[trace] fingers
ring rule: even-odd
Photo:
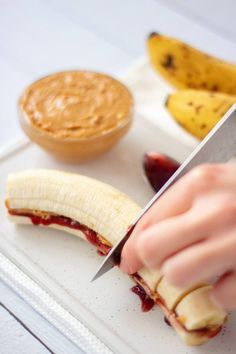
[[[203,241],[186,249],[164,262],[163,267],[163,272],[169,281],[174,285],[181,287],[189,286],[202,281],[208,280],[213,277],[231,270],[235,265],[235,256],[236,248],[235,235],[232,237],[223,237],[215,239]]]
[[[220,279],[215,285],[211,293],[212,299],[218,306],[227,309],[235,309],[236,307],[236,273],[232,272],[227,274],[220,278]]]
[[[137,234],[133,238],[128,240],[122,252],[121,265],[120,264],[121,269],[129,274],[132,274],[136,272],[144,265],[150,268],[155,268],[159,266],[163,259],[194,241],[199,236],[199,232],[194,232],[195,227],[192,226],[185,214],[182,216],[166,219],[166,220],[153,225],[149,227],[141,233]]]
[[[228,217],[222,217],[222,207],[217,206],[205,211],[206,210],[193,209],[183,215],[176,217],[167,219],[149,228],[141,234],[137,236],[136,245],[137,254],[143,263],[145,265],[149,268],[160,268],[165,260],[183,249],[203,240],[212,233],[218,234],[216,233],[228,226],[229,222]]]
[[[143,267],[143,263],[139,256],[137,252],[136,253],[135,243],[127,242],[126,243],[122,251],[121,258],[120,269],[124,272],[129,274],[133,274]]]
[[[135,267],[139,266],[139,261],[148,268],[159,268],[164,260],[178,251],[195,242],[202,236],[202,230],[195,225],[192,224],[188,217],[185,215],[169,219],[168,219],[150,227],[138,235],[137,234],[135,248],[138,261],[137,263],[134,259],[132,264],[130,261],[131,272],[133,273],[139,270]]]
[[[123,254],[125,263],[126,259],[130,262],[126,265],[126,270],[125,271],[131,274],[137,272],[143,264],[149,268],[160,268],[165,260],[180,251],[204,239],[212,233],[216,233],[215,230],[219,231],[224,228],[229,224],[229,219],[228,215],[222,218],[222,207],[217,205],[217,206],[207,208],[206,202],[205,207],[200,209],[198,204],[196,210],[194,207],[188,212],[176,217],[168,218],[158,223],[153,225],[142,232],[136,235],[132,242],[128,242]]]
[[[142,265],[142,261],[135,248],[136,242],[136,238],[141,232],[154,224],[157,224],[165,219],[174,217],[182,214],[188,211],[191,207],[198,193],[211,190],[214,180],[217,184],[217,177],[219,173],[220,166],[203,165],[203,166],[194,169],[189,173],[173,185],[156,203],[139,222],[134,231],[125,245],[122,253],[120,266],[123,271],[130,273],[134,270],[138,270]]]
[[[221,165],[202,165],[195,168],[184,176],[165,192],[164,194],[140,221],[134,231],[133,236],[154,223],[157,223],[169,217],[180,215],[190,209],[194,201],[199,194],[209,193],[214,185],[214,189],[220,184],[220,180],[219,176],[222,169]]]
[[[183,189],[181,184],[179,189],[178,187],[178,197],[175,191],[176,188],[173,187],[173,191],[167,191],[165,195],[161,198],[158,201],[139,222],[128,240],[125,245],[122,252],[121,258],[121,262],[120,267],[124,272],[131,273],[133,269],[137,270],[142,267],[142,262],[139,256],[136,251],[136,242],[137,236],[149,227],[169,217],[175,216],[187,211],[191,204],[189,196],[187,196],[186,189]],[[171,205],[169,200],[169,192],[171,192],[171,195],[176,196]],[[181,203],[178,201],[181,200]]]

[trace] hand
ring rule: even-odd
[[[189,286],[195,283],[208,280],[213,277],[220,276],[214,284],[212,298],[221,306],[225,308],[236,308],[236,164],[226,164],[224,165],[203,165],[194,169],[171,187],[156,203],[140,221],[123,249],[121,261],[121,269],[130,274],[135,273],[144,265],[150,268],[161,268],[163,273],[172,284],[181,287]]]

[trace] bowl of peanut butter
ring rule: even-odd
[[[19,100],[18,106],[20,123],[23,129],[30,139],[55,156],[60,159],[69,161],[82,162],[93,159],[109,150],[124,136],[131,126],[133,117],[133,100],[130,91],[119,81],[107,75],[95,72],[81,71],[66,71],[53,74],[45,77],[33,83],[26,88]]]

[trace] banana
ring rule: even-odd
[[[181,288],[174,286],[168,282],[166,278],[164,276],[157,287],[157,291],[160,297],[164,300],[165,304],[166,307],[170,310],[171,310],[175,309],[178,303],[188,294],[194,290],[204,285],[202,284],[196,284],[190,287],[185,288]]]
[[[9,175],[7,183],[6,204],[9,216],[14,222],[52,227],[71,233],[94,244],[101,253],[107,254],[112,247],[128,229],[139,212],[141,208],[126,195],[112,187],[96,180],[84,176],[71,174],[52,170],[30,170]],[[161,308],[173,327],[184,341],[190,345],[199,345],[207,341],[220,330],[227,317],[225,312],[214,305],[210,300],[209,293],[201,291],[202,287],[198,285],[189,289],[177,290],[166,282],[160,271],[143,268],[131,277],[144,288],[146,292]],[[202,309],[198,313],[196,305]]]
[[[178,88],[191,88],[222,92],[230,94],[236,94],[236,65],[218,59],[194,48],[183,42],[176,39],[161,35],[157,33],[151,33],[147,41],[147,46],[150,59],[155,69],[174,86]]]
[[[236,96],[229,95],[222,93],[216,93],[200,90],[192,90],[181,90],[169,95],[166,101],[166,107],[177,122],[190,133],[197,137],[199,139],[203,139],[228,110],[236,101]]]
[[[10,210],[20,209],[33,210],[51,213],[57,215],[62,215],[73,220],[78,220],[81,224],[85,225],[90,229],[101,235],[111,244],[115,244],[119,239],[120,235],[125,233],[128,226],[137,215],[140,209],[138,205],[131,200],[124,194],[114,188],[96,180],[83,176],[70,174],[52,170],[31,170],[9,175],[7,187],[7,192]]]
[[[179,316],[179,320],[183,323],[187,330],[195,330],[201,328],[205,328],[210,320],[212,327],[217,326],[221,323],[225,316],[225,312],[216,308],[210,300],[209,294],[212,288],[211,285],[199,288],[190,293],[177,305],[176,310],[177,316]],[[205,301],[201,301],[204,297]]]

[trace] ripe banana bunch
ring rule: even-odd
[[[196,49],[179,40],[158,34],[159,33],[151,33],[147,41],[148,52],[150,57],[151,62],[156,70],[166,78],[171,83],[178,88],[190,88],[201,89],[211,91],[218,91],[234,95],[236,95],[236,65],[218,59]]]
[[[228,94],[197,90],[192,90],[181,90],[169,95],[166,101],[166,107],[177,122],[179,124],[189,132],[198,138],[203,139],[228,110],[236,101],[236,96],[226,95]]]
[[[90,178],[51,170],[30,170],[9,175],[7,185],[6,207],[10,218],[17,223],[32,224],[56,228],[82,238],[94,244],[101,253],[107,254],[111,248],[127,230],[130,225],[140,211],[140,207],[127,196],[110,186]],[[211,302],[209,295],[211,285],[201,284],[185,289],[177,288],[168,283],[159,270],[152,270],[144,268],[132,276],[135,282],[142,286],[148,295],[158,304],[173,327],[188,345],[199,345],[207,341],[218,333],[226,319],[226,313]]]
[[[204,138],[224,114],[236,101],[236,65],[218,59],[196,49],[183,42],[176,39],[161,35],[157,33],[152,33],[147,40],[148,53],[152,64],[157,71],[174,86],[181,89],[186,89],[169,96],[166,106],[177,122],[190,133],[200,139]]]

